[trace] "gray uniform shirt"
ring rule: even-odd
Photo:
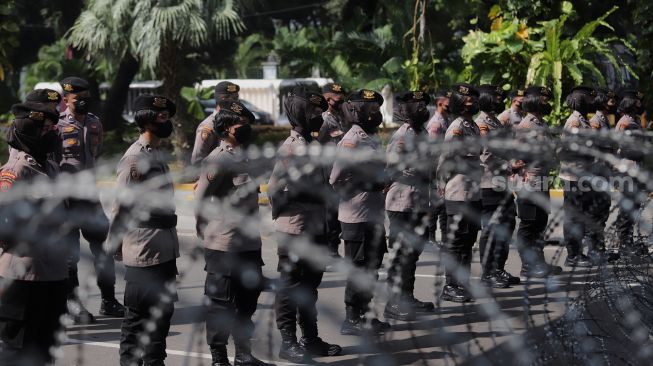
[[[437,177],[440,187],[444,187],[444,199],[450,201],[468,202],[480,200],[480,184],[483,172],[480,159],[481,147],[479,139],[480,131],[475,122],[459,117],[453,121],[447,130],[444,141],[448,143],[439,159],[437,170]]]
[[[634,166],[643,159],[644,155],[641,150],[641,146],[634,146],[633,139],[625,139],[619,144],[618,155],[622,157],[624,162],[629,166]],[[638,137],[643,130],[639,118],[626,114],[621,117],[615,126],[615,131],[630,136]]]
[[[268,186],[268,192],[272,200],[273,210],[277,211],[274,220],[274,227],[276,231],[284,233],[298,235],[304,233],[319,235],[326,233],[326,199],[324,195],[328,194],[328,189],[324,167],[319,164],[317,157],[310,158],[308,152],[309,142],[295,130],[291,130],[290,135],[278,149],[277,157]]]
[[[98,117],[90,113],[86,115],[83,121],[77,121],[70,110],[66,109],[61,115],[57,125],[58,133],[62,143],[61,150],[55,154],[62,171],[71,173],[75,173],[84,170],[93,168],[100,153],[103,140],[103,132],[102,125]]]
[[[39,164],[28,154],[22,151],[12,149],[7,163],[0,168],[0,193],[2,197],[2,211],[7,210],[7,216],[3,217],[3,225],[11,225],[13,238],[1,242],[0,257],[0,278],[30,281],[60,281],[68,277],[68,265],[69,249],[65,245],[66,241],[57,234],[61,231],[61,216],[65,217],[63,203],[49,202],[47,188],[43,193],[33,192],[25,196],[21,189],[28,189],[40,181],[48,181],[52,178],[46,173],[46,169]],[[35,211],[27,217],[18,217],[15,209],[19,203]],[[10,195],[14,193],[23,196],[12,202]]]
[[[329,143],[337,144],[345,134],[345,129],[339,116],[328,111],[322,112],[323,123],[320,129],[317,140],[322,144]]]
[[[251,178],[249,162],[242,150],[222,141],[219,147],[214,150],[203,160],[201,172],[195,196],[198,207],[196,218],[198,235],[203,241],[204,246],[209,249],[230,252],[256,251],[261,249],[259,205],[258,207],[258,184]]]
[[[525,165],[522,174],[521,179],[525,181],[529,191],[534,192],[548,192],[549,189],[548,184],[549,171],[555,166],[557,158],[554,150],[551,146],[553,141],[548,125],[534,115],[529,113],[524,118],[517,127],[514,127],[516,138],[522,146],[538,146],[538,149],[530,152],[518,152],[517,158],[524,161]]]
[[[522,120],[525,117],[517,111],[517,109],[511,106],[510,108],[504,111],[497,116],[497,118],[503,125],[508,124],[514,126],[519,125]]]
[[[441,113],[436,110],[434,114],[427,123],[425,128],[429,136],[438,140],[442,140],[450,124],[449,117],[444,117]]]
[[[428,212],[429,204],[429,160],[421,150],[419,145],[424,140],[419,137],[425,135],[425,131],[419,136],[408,123],[404,123],[392,136],[387,147],[388,173],[390,184],[386,194],[385,207],[386,211],[408,212],[412,211],[419,212]]]
[[[384,200],[383,188],[385,180],[384,175],[384,164],[378,160],[380,156],[379,152],[380,142],[377,135],[369,136],[359,125],[353,125],[338,144],[337,151],[338,156],[334,164],[329,181],[339,195],[338,220],[345,223],[382,222],[384,218]]]
[[[578,181],[580,176],[589,172],[590,167],[592,160],[587,157],[581,155],[567,153],[567,157],[560,162],[560,178],[569,181]],[[587,132],[591,130],[591,126],[587,118],[577,111],[573,111],[563,127],[563,138],[583,131]]]
[[[481,183],[481,189],[488,189],[503,190],[499,182],[493,182],[494,176],[499,176],[507,178],[511,175],[510,162],[504,157],[500,156],[491,148],[486,145],[487,141],[494,138],[503,139],[511,138],[512,132],[512,125],[508,124],[503,124],[494,116],[482,111],[477,117],[475,122],[479,128],[480,134],[484,143],[483,149],[480,158],[484,171]]]
[[[210,115],[199,124],[196,130],[195,140],[191,157],[191,165],[199,165],[204,158],[209,155],[209,153],[219,146],[220,140],[214,130],[214,124],[213,122],[217,112],[214,112]]]
[[[117,173],[118,190],[123,190],[133,201],[132,205],[136,210],[136,215],[144,212],[155,213],[159,215],[174,215],[175,211],[174,196],[174,188],[167,164],[164,161],[162,152],[148,144],[141,134],[139,139],[131,145],[118,164]],[[179,257],[179,244],[176,228],[169,228],[165,229],[140,227],[132,221],[123,236],[121,252],[123,261],[126,266],[143,267],[152,266],[174,260]],[[126,214],[133,213],[127,208],[128,202],[115,202],[113,208],[113,221],[118,214]]]

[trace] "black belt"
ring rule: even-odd
[[[141,228],[162,229],[172,229],[176,227],[177,223],[177,214],[162,215],[152,214],[148,220],[138,222],[137,227]]]

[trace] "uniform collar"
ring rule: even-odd
[[[224,140],[221,140],[219,145],[221,149],[225,150],[231,153],[233,153],[233,152],[237,147],[234,146],[230,143]]]
[[[150,152],[152,152],[156,149],[152,146],[151,146],[149,142],[147,142],[143,136],[144,135],[140,135],[138,141],[138,143],[145,149],[143,150],[149,153]]]

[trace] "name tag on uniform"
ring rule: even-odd
[[[65,140],[66,145],[73,146],[71,145],[76,145],[77,141],[78,140],[74,138],[70,138]]]

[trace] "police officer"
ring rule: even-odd
[[[350,94],[342,107],[346,123],[351,123],[352,127],[338,144],[338,155],[333,167],[329,181],[339,195],[340,200],[338,217],[341,224],[346,256],[358,270],[364,272],[369,282],[365,285],[360,284],[360,272],[354,271],[348,277],[345,289],[346,318],[341,327],[341,335],[359,335],[369,328],[378,335],[390,330],[390,325],[375,318],[366,316],[373,294],[373,289],[383,257],[387,250],[384,225],[384,198],[383,191],[385,186],[384,165],[379,155],[380,142],[377,134],[379,125],[384,121],[380,109],[384,97],[372,90],[362,89]]]
[[[520,221],[517,231],[517,243],[522,263],[521,275],[528,277],[544,277],[562,272],[562,267],[546,264],[544,256],[544,232],[547,226],[550,207],[549,184],[549,173],[556,160],[553,144],[553,138],[546,123],[543,118],[551,112],[552,108],[550,101],[552,94],[550,88],[539,86],[531,86],[526,89],[521,107],[527,114],[515,128],[517,142],[524,146],[528,146],[528,149],[519,149],[515,166],[520,171],[514,176],[517,192],[516,207]]]
[[[325,168],[318,163],[310,161],[307,150],[312,140],[312,133],[317,132],[323,124],[322,114],[328,108],[325,98],[302,87],[295,87],[284,100],[284,107],[292,128],[290,135],[281,146],[277,154],[277,159],[268,185],[268,189],[278,244],[280,286],[275,301],[275,307],[277,326],[281,333],[282,341],[279,357],[294,362],[304,362],[311,356],[336,356],[342,351],[340,346],[324,342],[318,335],[316,302],[318,298],[318,288],[323,277],[324,263],[302,254],[307,248],[322,249],[326,255],[328,243],[326,220],[326,205],[331,189],[328,185]],[[298,321],[303,335],[299,343],[296,339],[296,325]],[[306,172],[295,177],[290,175],[294,170]],[[310,165],[315,165],[309,173],[305,171]]]
[[[419,257],[428,238],[429,190],[430,159],[424,126],[429,117],[427,106],[430,102],[429,95],[421,91],[409,91],[396,95],[394,103],[393,120],[401,125],[391,138],[387,148],[387,162],[386,175],[388,179],[385,206],[389,220],[389,239],[393,252],[391,256],[392,262],[388,272],[388,282],[392,293],[384,311],[384,317],[405,321],[414,320],[416,311],[426,312],[434,309],[433,303],[419,301],[414,296],[415,273]]]
[[[27,102],[33,102],[47,104],[48,106],[56,111],[58,111],[60,107],[61,99],[62,99],[60,93],[54,90],[48,89],[35,89],[27,94],[25,98]]]
[[[608,181],[612,174],[611,165],[604,158],[598,157],[593,160],[591,172],[602,184],[593,186],[592,191],[588,192],[591,196],[591,204],[587,213],[590,217],[586,235],[588,242],[588,257],[593,264],[597,265],[606,261],[615,261],[619,256],[615,253],[606,253],[604,230],[610,213],[611,202],[610,187]],[[595,149],[601,153],[611,155],[616,154],[616,147],[610,136],[610,125],[608,115],[615,115],[617,111],[617,99],[613,90],[598,88],[594,103],[596,111],[589,122],[594,133]]]
[[[629,169],[640,166],[645,158],[637,141],[643,139],[643,132],[640,117],[644,110],[643,100],[644,96],[642,92],[631,90],[623,90],[620,94],[619,111],[622,115],[615,127],[615,131],[622,136],[617,154],[621,159],[623,164]],[[646,199],[646,194],[643,189],[644,185],[628,175],[622,175],[623,180],[619,189],[622,196],[619,202],[618,214],[615,224],[620,244],[620,254],[648,258],[648,249],[644,243],[634,243],[633,236],[634,223],[640,207]]]
[[[559,153],[560,157],[560,175],[564,188],[564,197],[563,208],[565,213],[563,226],[564,240],[567,251],[567,257],[565,261],[565,266],[572,267],[591,267],[591,260],[583,253],[582,242],[590,223],[588,214],[592,201],[591,188],[584,185],[583,180],[589,176],[592,157],[588,155],[572,151],[570,145],[584,142],[592,136],[587,132],[592,130],[586,115],[593,110],[596,93],[592,88],[581,86],[572,89],[565,102],[572,111],[563,128],[563,145]]]
[[[432,150],[433,161],[438,161],[441,147],[439,146],[443,140],[451,121],[449,114],[449,98],[451,95],[451,91],[443,91],[436,92],[435,99],[435,104],[436,108],[434,114],[426,124],[426,128],[430,141],[435,142],[436,146]],[[441,241],[446,240],[446,223],[447,217],[444,202],[438,193],[437,187],[433,186],[430,191],[430,198],[431,211],[429,225],[429,240],[435,243],[435,232],[439,222]],[[435,167],[433,167],[432,182],[438,182],[435,178]]]
[[[512,165],[510,159],[510,153],[497,147],[512,141],[512,124],[503,124],[497,119],[496,114],[503,109],[505,94],[500,87],[493,85],[480,85],[479,89],[479,106],[480,112],[475,121],[478,127],[483,145],[483,150],[480,157],[484,172],[481,182],[482,222],[482,229],[479,247],[481,262],[483,273],[481,279],[483,283],[495,288],[504,288],[520,282],[520,278],[510,275],[504,268],[509,252],[509,246],[514,228],[515,207],[512,192],[508,187],[509,178],[512,173]]]
[[[174,129],[170,119],[177,110],[172,101],[162,96],[145,94],[136,98],[133,107],[135,120],[141,133],[139,139],[131,145],[119,162],[117,170],[118,189],[121,195],[114,205],[109,242],[118,245],[116,254],[125,264],[125,290],[124,301],[126,309],[121,329],[120,352],[120,364],[124,366],[142,362],[146,365],[164,365],[166,341],[177,295],[173,288],[177,272],[176,260],[179,256],[179,243],[176,230],[177,218],[175,211],[173,183],[163,153],[159,148],[162,141],[171,135]],[[153,330],[145,325],[150,321],[154,322]]]
[[[101,149],[103,134],[102,125],[98,117],[89,112],[91,98],[88,81],[77,77],[69,77],[61,80],[66,108],[60,116],[58,127],[59,135],[62,145],[55,157],[63,173],[76,174],[77,179],[81,179],[79,172],[90,171],[94,168]],[[79,243],[80,233],[88,241],[93,257],[93,261],[97,277],[97,284],[101,292],[102,299],[99,314],[121,318],[124,314],[124,308],[115,298],[115,260],[102,249],[107,236],[108,222],[96,192],[94,199],[69,198],[70,219],[78,226],[71,231],[71,238]],[[68,295],[74,306],[72,314],[77,322],[94,322],[94,318],[83,306],[77,297],[76,290],[79,285],[77,266],[80,258],[78,248],[71,258],[69,279],[70,286]],[[94,187],[95,182],[86,182]]]
[[[28,101],[11,107],[15,118],[7,133],[7,141],[11,149],[9,160],[0,169],[0,365],[49,365],[53,358],[50,348],[56,345],[61,337],[57,333],[63,329],[59,317],[66,312],[67,265],[70,243],[64,235],[60,235],[65,215],[62,199],[51,195],[41,185],[50,184],[57,171],[48,170],[47,155],[57,149],[57,134],[54,127],[59,115],[51,106],[40,103]],[[17,212],[18,206],[23,208],[23,215]],[[35,186],[41,187],[37,192]]]
[[[238,365],[269,365],[252,356],[250,341],[254,328],[251,318],[256,309],[262,286],[262,265],[259,210],[258,205],[258,185],[255,180],[256,176],[242,148],[251,138],[253,114],[239,102],[223,100],[219,102],[220,110],[215,117],[213,131],[220,140],[220,146],[212,151],[203,161],[200,177],[195,195],[198,204],[197,217],[197,232],[205,247],[206,272],[205,293],[208,299],[208,308],[206,322],[207,342],[211,350],[213,366],[223,366],[230,365],[227,355],[227,346],[229,335],[233,335],[236,351],[234,363]]]
[[[317,141],[324,145],[328,149],[334,147],[341,139],[350,126],[345,126],[342,114],[342,103],[344,102],[345,92],[340,84],[334,83],[327,83],[322,89],[322,94],[328,103],[328,108],[322,115],[324,121],[318,134]],[[332,256],[336,258],[340,258],[338,251],[341,239],[340,240],[341,228],[338,219],[338,207],[337,196],[333,194],[326,195],[334,199],[327,202],[327,227],[329,246]],[[330,166],[326,173],[328,177],[330,173]],[[330,266],[326,266],[328,271]]]
[[[519,89],[512,92],[510,96],[511,102],[510,108],[500,113],[497,117],[501,123],[505,125],[508,124],[514,126],[518,125],[526,114],[521,106],[524,96],[525,91],[523,89]]]
[[[480,224],[481,201],[480,184],[483,170],[480,164],[481,145],[479,139],[481,133],[472,118],[479,110],[478,102],[479,92],[469,84],[457,84],[452,87],[449,108],[452,114],[458,116],[447,129],[444,141],[448,143],[439,159],[437,174],[440,187],[444,187],[444,199],[446,207],[448,234],[443,255],[446,282],[440,298],[446,301],[463,302],[474,301],[467,288],[469,284],[469,274],[472,257],[472,248],[476,240]],[[458,277],[455,272],[462,273]]]
[[[202,121],[197,127],[195,141],[191,157],[191,165],[198,166],[205,157],[219,145],[219,139],[213,128],[213,123],[215,116],[219,111],[221,101],[237,102],[239,99],[239,93],[240,89],[239,85],[233,83],[228,81],[222,81],[215,86],[215,91],[214,95],[216,106],[214,112]]]

